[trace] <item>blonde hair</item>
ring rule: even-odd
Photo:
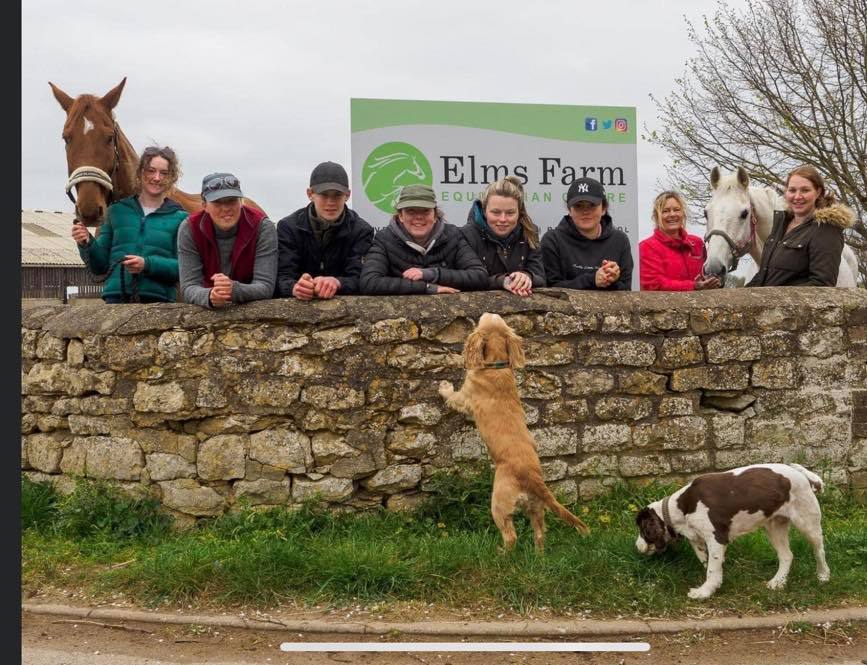
[[[518,222],[523,228],[529,247],[535,250],[539,245],[539,231],[527,212],[524,201],[524,191],[522,182],[517,176],[509,175],[501,179],[489,184],[480,197],[480,201],[483,211],[486,209],[489,197],[494,195],[506,197],[516,200],[518,204]]]
[[[673,191],[664,191],[655,198],[652,211],[652,218],[655,224],[658,226],[666,201],[670,198],[675,199],[681,207],[684,218],[681,226],[685,229],[686,223],[687,205],[683,197],[679,192]]]
[[[819,192],[815,204],[816,209],[828,207],[837,202],[834,193],[828,190],[825,185],[824,180],[816,168],[810,165],[802,165],[789,172],[786,179],[785,186],[788,187],[791,177],[798,176],[807,179]]]

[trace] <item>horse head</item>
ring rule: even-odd
[[[752,209],[749,191],[749,176],[745,169],[739,166],[734,174],[722,175],[718,167],[714,167],[710,174],[711,198],[706,207],[704,213],[707,224],[707,231],[704,238],[707,250],[707,257],[703,269],[705,275],[717,275],[724,284],[726,274],[736,269],[740,257],[749,252],[755,240],[755,220]]]
[[[55,97],[67,115],[62,134],[65,144],[69,178],[66,192],[75,204],[77,217],[88,226],[98,226],[102,221],[109,203],[118,196],[118,172],[122,165],[128,142],[120,131],[114,118],[113,111],[120,98],[126,79],[101,97],[83,94],[74,99],[50,82],[50,86]],[[72,187],[76,189],[77,201],[72,194]]]

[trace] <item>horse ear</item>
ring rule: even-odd
[[[119,100],[126,81],[126,77],[121,81],[118,85],[103,96],[100,101],[106,108],[110,110],[115,108]]]
[[[64,111],[68,112],[74,102],[73,98],[72,98],[52,83],[48,82],[51,88],[54,96],[62,107]]]
[[[468,369],[478,369],[482,367],[485,359],[483,355],[485,343],[484,338],[479,332],[473,332],[467,338],[464,348],[464,366]]]
[[[716,189],[720,178],[720,171],[718,166],[714,166],[710,174],[710,181],[711,189]]]
[[[737,173],[737,178],[739,183],[746,189],[749,185],[749,176],[746,170],[742,166],[738,166]]]
[[[522,345],[522,338],[514,333],[510,333],[507,338],[507,346],[511,366],[517,368],[525,367],[525,356]]]

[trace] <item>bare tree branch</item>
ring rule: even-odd
[[[653,144],[663,147],[671,157],[662,186],[679,188],[701,206],[709,199],[708,174],[715,164],[732,170],[743,165],[754,181],[780,189],[785,174],[797,165],[809,163],[821,170],[830,188],[857,213],[858,220],[846,240],[857,252],[864,274],[867,267],[867,0],[750,0],[745,10],[737,11],[720,2],[713,18],[704,17],[700,28],[686,20],[688,36],[699,54],[686,62],[686,74],[674,82],[674,91],[662,98],[652,95],[662,129],[643,136]]]

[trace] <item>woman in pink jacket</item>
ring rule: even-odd
[[[656,226],[653,235],[639,243],[640,285],[641,290],[673,291],[688,291],[721,287],[717,276],[703,277],[702,270],[706,255],[703,241],[700,237],[688,234],[685,229],[686,205],[681,195],[673,191],[666,191],[656,196],[652,216]]]

